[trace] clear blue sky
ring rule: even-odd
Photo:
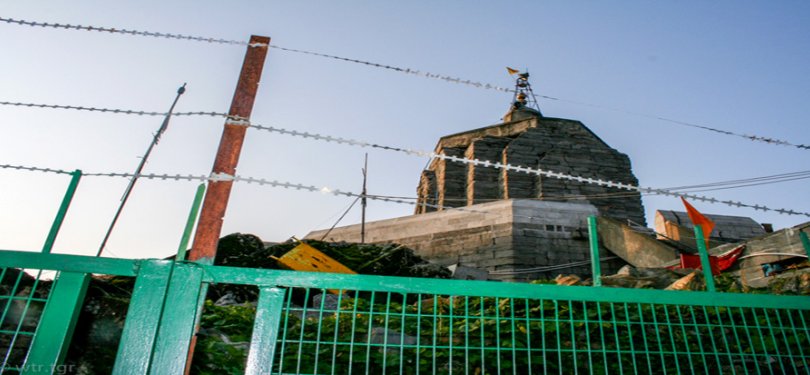
[[[642,186],[669,187],[810,170],[810,151],[749,141],[628,114],[634,111],[733,131],[810,144],[807,126],[810,110],[810,5],[805,1],[670,1],[397,2],[163,1],[128,2],[84,1],[78,2],[1,2],[0,17],[102,26],[247,40],[251,34],[271,36],[274,44],[426,71],[504,86],[513,84],[503,67],[529,68],[536,93],[569,101],[539,101],[545,115],[580,120],[614,148],[629,155]],[[189,88],[177,107],[177,111],[227,111],[244,54],[244,47],[0,24],[0,100],[165,111],[183,81]],[[440,136],[498,123],[512,95],[353,64],[270,49],[252,120],[256,123],[367,140],[382,144],[430,150]],[[0,163],[102,172],[131,172],[162,119],[69,111],[0,107]],[[364,150],[249,130],[238,170],[239,175],[359,191]],[[352,199],[236,183],[222,232],[253,233],[270,242],[330,226]],[[108,246],[111,256],[162,257],[175,253],[197,183],[140,180]],[[69,179],[65,176],[0,170],[0,249],[40,249]],[[96,251],[127,182],[124,178],[85,177],[57,242],[55,252],[90,254]],[[145,172],[198,175],[209,173],[222,129],[222,119],[177,117],[155,151]],[[370,194],[415,196],[418,175],[428,160],[379,150],[369,150]],[[704,193],[714,197],[810,212],[808,179],[791,182]],[[749,216],[780,228],[806,222],[807,218],[694,202],[697,208],[708,213]],[[411,214],[413,206],[371,201],[368,214],[371,220]],[[678,198],[644,197],[649,223],[656,208],[683,210]],[[358,223],[360,214],[355,208],[343,223]],[[615,112],[572,102],[622,109]]]

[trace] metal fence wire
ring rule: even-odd
[[[285,293],[283,313],[273,371],[280,374],[383,374],[522,374],[569,373],[603,374],[626,373],[754,373],[759,374],[810,373],[809,312],[805,310],[681,305],[654,303],[592,302],[566,299],[516,298],[343,290],[334,295],[323,289],[289,288]]]
[[[259,287],[255,309],[246,306],[249,336],[244,374],[619,374],[716,374],[810,374],[810,300],[806,297],[548,285],[300,272],[218,266],[163,260],[108,259],[69,255],[0,251],[0,283],[2,318],[0,339],[3,373],[36,373],[33,369],[59,367],[72,333],[70,326],[83,301],[89,272],[136,278],[114,366],[113,374],[179,374],[184,372],[201,290],[204,285]],[[40,280],[21,271],[25,267],[59,271],[54,282]]]
[[[28,274],[21,270],[12,268],[3,268],[0,274],[0,353],[2,360],[0,367],[0,373],[20,373],[22,369],[45,305],[48,299],[52,285],[51,281],[41,279],[42,271],[38,271],[34,276]]]

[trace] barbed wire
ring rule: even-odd
[[[71,30],[79,30],[95,32],[102,32],[124,34],[149,37],[173,39],[186,40],[219,44],[238,45],[255,47],[268,46],[264,43],[250,43],[242,41],[230,40],[215,38],[168,33],[155,32],[104,27],[77,25],[71,24],[53,23],[30,21],[25,20],[0,17],[0,22],[23,25],[34,27],[53,28]]]
[[[419,150],[382,145],[360,140],[322,135],[317,133],[301,132],[276,127],[251,124],[247,126],[257,129],[291,136],[344,144],[364,148],[368,147],[404,153],[410,155],[433,158],[485,167],[495,168],[547,177],[572,181],[580,183],[593,184],[606,187],[638,192],[648,194],[655,194],[679,197],[705,202],[725,204],[731,206],[752,208],[756,210],[771,211],[786,214],[801,214],[791,210],[779,209],[773,209],[763,205],[755,204],[749,204],[730,200],[724,201],[709,197],[686,193],[680,193],[665,189],[644,187],[614,181],[591,178],[556,172],[539,168],[533,168],[484,160],[472,159]]]
[[[317,187],[313,185],[306,185],[251,177],[233,176],[222,174],[201,175],[163,174],[140,174],[108,172],[104,173],[83,173],[84,176],[131,178],[135,177],[149,179],[188,181],[225,181],[244,182],[251,184],[266,185],[291,189],[325,193],[350,197],[358,197],[362,195],[326,187]],[[752,208],[756,210],[769,211],[787,215],[802,215],[810,218],[810,212],[804,212],[785,209],[776,209],[757,204],[750,204],[728,200],[724,201],[709,197],[677,193],[659,189],[639,187],[623,184],[623,185],[637,189],[640,194],[655,194],[687,198],[697,201],[725,204],[731,206]],[[401,199],[375,195],[373,199],[386,202],[390,202],[441,209],[450,209],[481,213],[488,212],[461,207],[452,207],[432,204],[425,202],[417,202]],[[4,164],[0,164],[0,169],[12,169],[65,174],[70,174],[70,172],[54,169]],[[602,181],[602,185],[610,183],[617,184],[609,181],[595,180]],[[368,199],[372,199],[372,195],[367,195]],[[528,218],[534,217],[524,216]]]
[[[532,168],[496,162],[452,156],[438,153],[384,145],[348,138],[337,137],[256,124],[251,124],[247,119],[216,112],[179,112],[171,114],[177,116],[191,116],[195,115],[223,117],[229,119],[231,124],[246,126],[275,133],[360,147],[367,147],[404,153],[415,156],[439,159],[485,167],[489,167],[553,178],[626,190],[649,194],[657,194],[674,196],[712,203],[721,203],[731,206],[752,208],[756,210],[771,211],[786,214],[794,214],[793,210],[777,209],[772,209],[766,206],[757,204],[753,205],[732,201],[721,201],[714,198],[685,193],[678,193],[668,190],[643,187],[607,180],[588,178],[536,168]],[[157,112],[64,105],[0,101],[0,105],[4,105],[30,107],[102,112],[121,114],[156,116],[166,116],[167,112]]]
[[[204,175],[158,174],[150,173],[144,174],[107,172],[105,173],[84,173],[83,176],[133,178],[159,180],[218,182],[223,181],[243,182],[253,184],[317,193],[358,198],[362,198],[363,194],[332,188],[326,186],[320,187],[313,185],[309,185],[250,177],[234,176],[219,174]],[[409,205],[430,207],[438,210],[453,211],[460,211],[488,215],[497,214],[490,211],[476,209],[463,206],[459,207],[444,206],[425,202],[416,202],[385,196],[365,194],[366,198],[377,201]],[[533,220],[543,220],[546,218],[527,215],[514,214],[513,216]]]
[[[583,102],[560,98],[553,98],[554,100],[610,111],[616,112],[628,115],[652,119],[677,125],[705,130],[719,134],[743,138],[752,141],[761,142],[774,145],[779,145],[793,147],[806,150],[810,150],[810,145],[806,144],[796,143],[776,138],[733,132],[681,120],[671,119],[666,117],[639,112],[608,106]]]
[[[492,90],[509,93],[514,93],[515,89],[467,79],[440,74],[431,73],[409,68],[405,68],[372,62],[316,52],[304,50],[283,47],[271,44],[269,48],[273,48],[285,51],[317,56],[331,59],[349,62],[385,69],[391,70],[403,73],[417,76],[445,81],[451,83],[461,84],[478,88]],[[542,95],[535,96],[551,100],[560,100],[553,97]]]
[[[488,167],[498,168],[520,172],[531,173],[548,177],[571,180],[578,182],[601,185],[623,189],[640,191],[644,188],[605,181],[597,180],[532,168],[527,168],[494,162],[448,156],[426,151],[383,145],[349,138],[337,137],[315,133],[303,132],[276,127],[249,123],[246,119],[222,113],[212,112],[179,112],[172,115],[187,116],[198,115],[224,117],[230,119],[232,123],[270,132],[297,137],[349,145],[351,146],[375,148],[383,150],[399,152],[415,156],[436,158]],[[154,116],[165,116],[167,112],[158,112],[118,109],[33,103],[0,101],[0,105],[5,105],[31,107],[80,110]],[[681,188],[689,187],[679,187],[677,188],[655,189],[657,194],[666,191],[671,191]],[[758,205],[748,206],[757,209]],[[646,194],[654,194],[648,190]]]
[[[251,43],[235,40],[178,34],[102,27],[31,21],[10,18],[0,17],[0,22],[37,27],[98,32],[114,33],[148,37],[185,40],[218,44],[234,45],[254,47],[267,47],[284,51],[315,56],[380,68],[428,78],[442,80],[447,82],[461,84],[479,88],[511,93],[515,92],[514,88],[503,87],[496,85],[440,74],[425,72],[415,69],[405,68],[367,61],[300,49],[290,48],[264,43]],[[537,95],[546,99],[557,100],[556,98]]]
[[[91,107],[71,105],[51,104],[23,102],[0,101],[0,105],[33,108],[58,109],[108,113],[145,116],[165,116],[169,114],[168,112],[149,111],[114,108]],[[239,119],[234,116],[230,116],[226,113],[198,111],[192,112],[172,112],[171,116],[204,116],[219,117]]]
[[[47,173],[64,174],[71,174],[71,172],[59,169],[44,168],[27,166],[16,165],[4,164],[0,164],[0,169],[8,169],[21,170],[41,172]]]
[[[148,37],[185,40],[218,44],[234,45],[254,47],[267,47],[289,52],[304,54],[380,68],[423,77],[484,89],[508,93],[514,93],[515,89],[477,81],[401,67],[317,52],[262,43],[251,43],[243,41],[179,34],[103,27],[41,22],[1,17],[0,22],[36,27],[124,34]],[[689,122],[601,105],[593,104],[544,95],[535,95],[538,97],[549,100],[559,101],[624,113],[630,115],[649,118],[678,125],[700,129],[724,135],[739,137],[753,141],[776,145],[788,146],[806,150],[810,150],[810,145],[792,142],[780,139],[750,134],[738,133]]]

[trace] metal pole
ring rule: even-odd
[[[189,259],[190,260],[212,264],[216,255],[217,246],[233,182],[232,178],[235,173],[247,128],[247,122],[251,114],[269,44],[271,38],[260,36],[251,36],[236,89],[234,94],[229,112],[230,117],[225,124],[203,204]]]
[[[367,170],[368,155],[366,152],[365,157],[364,167],[362,171],[363,173],[363,181],[361,205],[362,210],[361,219],[361,243],[365,243],[365,224],[366,220],[367,194]]]
[[[132,191],[140,173],[141,173],[155,145],[157,145],[161,136],[167,129],[171,115],[180,97],[185,92],[186,82],[177,90],[177,94],[159,129],[155,134],[152,141],[147,149],[134,173],[134,175],[130,181],[121,199],[121,202],[113,218],[102,242],[96,254],[97,257],[101,255],[104,249],[114,227],[121,214],[124,207]]]
[[[589,216],[588,219],[589,239],[590,243],[593,285],[597,287],[602,286],[601,279],[601,269],[599,253],[599,247],[597,227],[597,216]]]
[[[194,227],[204,195],[205,189],[205,184],[200,184],[197,189],[194,201],[193,202],[191,210],[188,217],[186,226],[184,230],[175,260],[177,261],[181,261],[185,260],[188,245],[191,233]]]
[[[704,277],[706,281],[706,287],[707,291],[714,292],[716,291],[710,262],[708,252],[706,247],[706,243],[702,229],[699,225],[695,225],[694,228],[697,245],[703,271]]]
[[[53,247],[57,235],[65,218],[67,211],[71,203],[77,187],[82,175],[82,170],[76,170],[71,173],[72,178],[70,182],[64,197],[51,228],[45,242],[41,253],[50,253]]]
[[[198,222],[191,251],[188,255],[189,260],[213,265],[216,255],[218,242],[233,182],[232,177],[234,176],[256,95],[270,41],[269,37],[252,35],[250,39],[229,112],[229,118],[225,124]],[[195,334],[192,338],[188,353],[185,374],[189,374],[197,340],[196,333],[199,329],[199,322],[207,291],[207,284],[203,284],[199,296],[195,327]]]

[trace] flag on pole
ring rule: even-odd
[[[703,232],[707,248],[708,248],[710,235],[715,225],[715,223],[706,217],[697,210],[681,196],[682,201],[686,208],[688,215],[694,226],[700,226]]]
[[[507,70],[510,75],[513,75],[519,73],[519,70],[508,67],[506,67]]]

